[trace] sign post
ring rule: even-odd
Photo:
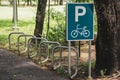
[[[15,0],[13,0],[13,16],[14,24],[13,29],[19,28],[17,26],[17,8],[16,4],[17,6],[17,1]]]
[[[89,52],[88,57],[89,55],[88,60],[88,64],[89,62],[88,66],[89,64],[88,69],[88,78],[91,78],[91,39],[89,42],[89,49],[88,54]]]
[[[88,74],[89,76],[87,77],[91,78],[91,40],[95,39],[94,38],[94,34],[93,21],[93,11],[94,13],[93,3],[67,3],[67,34],[66,34],[69,47],[69,52],[68,56],[69,60],[68,59],[69,63],[68,62],[69,70],[68,68],[69,72],[70,73],[71,73],[71,66],[70,68],[71,64],[71,55],[70,46],[71,48],[70,43],[70,41],[80,41],[85,40],[89,41],[89,55],[88,53],[89,57],[88,58],[89,66],[88,70],[89,70]],[[72,74],[68,74],[70,75]]]

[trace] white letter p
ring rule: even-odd
[[[78,22],[78,17],[81,16],[85,15],[86,11],[86,8],[83,6],[76,6],[75,9],[75,21]],[[83,10],[81,11],[83,12],[79,13],[79,9]]]

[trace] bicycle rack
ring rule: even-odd
[[[49,46],[48,48],[49,44],[58,44],[56,45],[60,46],[62,45],[58,42],[50,41],[44,41],[40,43],[39,46],[39,54],[40,52],[40,48],[43,43],[47,43],[48,47],[47,45],[47,55],[46,59],[42,61],[42,63],[46,62],[48,59],[50,54],[49,53]]]
[[[28,40],[28,52],[27,50],[28,54],[28,58],[30,59],[30,58],[35,56],[39,53],[37,51],[38,47],[37,49],[38,41],[36,40],[41,40],[42,43],[42,41],[46,41],[48,40],[42,37],[34,37],[29,39]],[[33,39],[35,39],[35,50],[36,50],[34,55],[31,56],[30,53],[29,49],[30,51],[30,46],[32,38]]]
[[[9,36],[8,36],[9,49],[11,49],[11,35],[13,35],[13,34],[25,34],[23,32],[13,32],[9,34]],[[27,40],[25,39],[25,40]],[[26,42],[26,41],[25,42]]]
[[[20,47],[19,44],[20,44],[20,39],[21,37],[25,37],[26,40],[26,37],[36,37],[32,35],[29,35],[29,34],[28,35],[27,34],[24,34],[19,36],[19,35],[17,41],[18,41],[18,53],[20,55]],[[22,53],[26,52],[28,48],[28,43],[25,43],[25,47],[27,48]],[[27,41],[25,40],[25,41]]]
[[[68,46],[57,46],[53,48],[52,53],[52,63],[51,64],[53,69],[57,69],[57,68],[61,66],[62,56],[62,49],[68,49]],[[75,72],[72,76],[71,74],[71,70],[70,72],[71,68],[71,65],[68,65],[68,69],[71,80],[72,79],[77,75],[78,69],[78,53],[74,47],[71,47],[72,50],[76,52],[76,67]],[[54,50],[58,48],[60,48],[60,58],[59,65],[55,68],[54,67]],[[69,60],[68,61],[69,63]],[[69,69],[69,68],[70,68],[70,69]]]

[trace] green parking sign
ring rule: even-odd
[[[93,24],[94,20],[93,22],[94,17],[93,19],[94,8],[93,3],[67,3],[67,40],[69,41],[84,40],[92,40],[94,37],[94,29],[93,25],[94,23]]]

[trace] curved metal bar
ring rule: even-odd
[[[46,43],[51,44],[55,44],[62,45],[58,42],[50,41],[44,41],[40,44]]]
[[[29,60],[31,58],[29,49],[30,49],[31,40],[36,38],[29,38],[28,41],[28,48],[27,52]],[[35,39],[35,41],[35,47],[36,49],[36,45],[37,43]],[[38,54],[36,53],[32,56],[36,56]]]
[[[77,50],[73,47],[71,47],[76,53],[76,69],[74,74],[69,77],[72,79],[77,75],[78,69],[78,60],[79,54]]]
[[[19,47],[20,39],[21,37],[25,37],[26,40],[26,37],[36,37],[32,35],[27,34],[29,35],[25,34],[24,34],[17,37],[19,38],[17,40],[18,44],[18,53],[20,56],[20,45]],[[22,52],[26,52],[28,47],[27,46],[26,42],[25,45],[26,43],[26,47],[25,51]]]
[[[9,34],[8,37],[9,49],[11,49],[11,35],[16,34],[25,34],[22,32],[13,32]]]
[[[51,64],[53,68],[54,66],[53,67],[54,63],[54,51],[56,48],[60,48],[61,52],[60,50],[60,59],[59,66],[58,66],[55,68],[54,69],[58,68],[57,67],[61,66],[60,63],[61,65],[62,55],[62,49],[64,48],[65,49],[69,47],[66,46],[57,46],[53,48],[52,53],[52,63]]]
[[[32,57],[36,56],[38,54],[37,47],[38,43],[37,40],[41,40],[41,41],[45,40],[46,42],[46,39],[42,37],[35,37],[28,39],[28,50],[27,51],[29,60],[31,58],[29,50],[32,38],[33,39],[35,39],[35,48],[36,52],[35,53]]]
[[[44,41],[39,44],[39,47],[40,48],[43,43],[47,43],[48,47],[47,45],[47,55],[46,59],[42,61],[42,63],[46,62],[48,59],[50,54],[49,51],[49,46],[48,48],[49,44],[58,44],[56,45],[60,46],[62,45],[58,42],[50,41]],[[40,49],[39,49],[39,53],[40,53]]]
[[[64,49],[68,49],[68,46],[57,46],[53,48],[52,53],[52,63],[51,64],[53,69],[56,69],[57,68],[61,66],[62,56],[62,51],[60,51],[60,60],[59,65],[55,68],[54,67],[54,50],[58,48],[60,48],[60,50]],[[78,51],[73,47],[71,47],[72,50],[76,52],[76,67],[75,72],[72,76],[71,73],[69,70],[71,70],[71,68],[72,67],[69,67],[70,66],[72,65],[68,65],[68,66],[68,68],[70,68],[70,69],[69,69],[68,69],[70,77],[72,79],[77,75],[78,69]],[[68,60],[68,62],[69,62],[69,61]]]

